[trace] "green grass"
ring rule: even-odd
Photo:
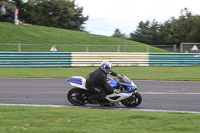
[[[188,81],[200,81],[200,67],[198,66],[194,66],[192,67],[113,67],[113,70],[119,74],[123,74],[131,78],[131,79],[140,80],[138,79],[147,80],[167,80]],[[0,68],[0,77],[3,78],[66,78],[74,76],[81,76],[86,77],[88,73],[89,73],[93,71],[98,67],[71,67],[67,68]]]
[[[50,27],[37,26],[33,25],[15,25],[8,23],[4,23],[0,22],[0,30],[1,28],[0,37],[0,43],[9,43],[9,45],[7,44],[0,44],[0,52],[10,51],[14,52],[18,50],[18,48],[17,44],[20,43],[21,45],[21,51],[24,52],[48,52],[54,43],[55,45],[56,43],[56,48],[57,48],[59,52],[85,52],[86,50],[86,46],[84,45],[89,45],[89,51],[92,52],[117,52],[117,48],[116,44],[120,46],[120,51],[123,51],[123,39],[116,38],[97,35],[81,32],[63,29],[54,28]],[[146,45],[142,43],[137,42],[128,40],[126,40],[126,52],[146,52]],[[150,45],[150,52],[168,52],[166,51],[158,48],[152,47]],[[110,46],[100,46],[98,47],[94,46],[90,46],[93,45],[112,45]],[[41,44],[39,45],[22,45],[24,44]]]
[[[47,132],[54,133],[199,133],[200,114],[185,113],[165,112],[149,112],[130,110],[121,110],[89,109],[85,108],[65,107],[58,108],[48,107],[7,106],[0,106],[0,132],[3,133],[13,132],[14,133],[49,133]]]

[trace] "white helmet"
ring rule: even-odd
[[[109,74],[109,73],[112,68],[112,63],[111,63],[108,61],[102,61],[101,65],[101,69],[106,73]]]

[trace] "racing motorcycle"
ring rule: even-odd
[[[119,89],[120,91],[119,93],[115,93],[108,95],[103,99],[98,102],[98,104],[102,106],[109,105],[119,105],[119,102],[121,102],[124,106],[129,107],[135,107],[141,104],[142,100],[142,96],[137,92],[137,87],[133,81],[131,79],[124,75],[121,75],[118,81],[114,79],[109,77],[107,78],[107,82],[115,89]],[[88,97],[89,97],[94,94],[93,93],[85,87],[86,81],[87,80],[83,77],[79,76],[74,76],[72,77],[67,79],[68,81],[74,88],[70,89],[67,95],[67,100],[68,98],[69,102],[76,106],[83,106],[86,104],[95,104],[89,101],[88,102]]]

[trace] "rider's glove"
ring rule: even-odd
[[[119,89],[114,89],[113,93],[118,93],[116,94],[120,93],[121,90]]]

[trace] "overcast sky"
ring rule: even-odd
[[[195,15],[198,14],[200,15],[200,0],[75,0],[76,3],[79,7],[83,7],[83,15],[85,16],[89,16],[89,20],[87,22],[86,20],[85,30],[91,33],[92,34],[96,34],[100,35],[111,36],[117,28],[122,32],[120,33],[125,33],[128,35],[136,30],[137,27],[140,21],[142,21],[146,22],[147,20],[151,21],[154,19],[160,23],[164,22],[172,17],[178,18],[179,15],[180,17],[180,11],[186,7]]]

